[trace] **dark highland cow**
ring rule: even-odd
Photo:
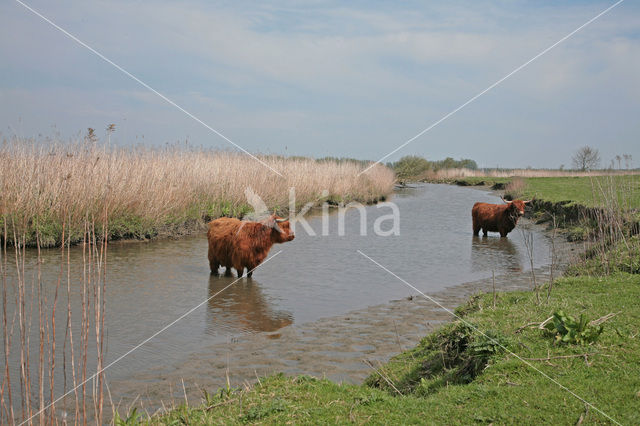
[[[520,200],[507,201],[503,199],[506,205],[500,205],[477,202],[472,209],[473,231],[474,235],[478,235],[481,228],[485,237],[488,232],[499,232],[502,237],[506,237],[508,233],[514,229],[520,217],[524,216],[525,205],[533,200],[524,201]]]
[[[242,277],[245,266],[247,270],[247,276],[251,277],[253,270],[266,258],[271,247],[275,243],[283,243],[294,239],[294,234],[291,230],[289,220],[272,215],[264,221],[256,222],[241,221],[237,219],[223,217],[210,222],[207,234],[209,247],[208,256],[211,272],[216,274],[220,266],[226,267],[225,275],[231,275],[231,266],[235,269],[238,277]]]

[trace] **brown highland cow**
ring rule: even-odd
[[[243,221],[233,218],[219,218],[209,223],[208,235],[208,255],[211,272],[216,274],[220,266],[226,267],[225,275],[231,275],[231,266],[235,269],[239,278],[243,275],[245,266],[247,270],[247,276],[251,278],[253,270],[266,258],[271,247],[275,243],[284,243],[294,239],[294,234],[290,228],[289,220],[272,215],[268,219],[258,222]]]
[[[491,204],[478,202],[474,204],[472,210],[473,234],[478,235],[481,228],[485,237],[488,232],[499,232],[502,237],[506,237],[508,233],[514,229],[520,217],[524,216],[525,205],[533,200],[524,201],[520,200],[507,201],[503,199],[506,204],[502,205]]]

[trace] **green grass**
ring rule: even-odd
[[[624,207],[633,208],[640,208],[640,176],[636,175],[620,176],[577,177],[529,178],[525,179],[526,186],[523,194],[523,198],[531,198],[535,196],[551,202],[569,201],[573,203],[580,204],[588,207],[601,206],[608,197],[603,196],[603,189],[606,193],[609,188],[615,188],[620,201]]]
[[[534,197],[555,203],[560,202],[567,202],[567,204],[580,204],[587,207],[599,207],[608,200],[612,198],[609,191],[613,188],[616,192],[621,206],[628,208],[640,208],[640,175],[626,175],[620,176],[572,177],[546,177],[524,178],[525,186],[518,195],[522,198],[528,199]]]
[[[515,194],[518,198],[529,199],[534,197],[555,203],[560,202],[565,202],[569,205],[574,204],[580,204],[588,207],[601,206],[605,200],[611,199],[608,195],[603,197],[603,191],[607,192],[611,188],[615,188],[620,202],[626,208],[640,208],[640,175],[624,175],[620,176],[570,177],[536,177],[520,178],[524,183],[524,187]],[[471,186],[482,182],[490,186],[496,183],[510,184],[515,178],[471,177],[447,179],[447,182],[452,183],[459,181],[465,182]]]
[[[468,307],[465,318],[473,327],[457,321],[428,336],[415,348],[397,356],[379,370],[403,395],[399,395],[385,380],[374,374],[362,385],[344,385],[305,376],[291,377],[277,375],[264,379],[248,391],[222,391],[215,396],[208,396],[201,407],[180,407],[163,416],[150,419],[153,424],[242,424],[258,422],[264,424],[332,424],[349,422],[383,424],[409,423],[448,424],[488,423],[507,424],[575,424],[585,412],[585,404],[541,374],[546,374],[617,421],[626,424],[637,424],[640,420],[640,304],[640,275],[617,274],[604,278],[573,277],[560,279],[554,286],[550,302],[538,305],[532,292],[500,293],[495,309],[490,295],[475,298]],[[586,346],[556,343],[552,333],[533,327],[524,328],[519,334],[514,331],[529,323],[543,321],[559,309],[578,318],[581,313],[595,320],[609,313],[621,312],[603,324],[604,331],[595,343]],[[590,407],[583,424],[610,423],[609,419]],[[510,351],[523,358],[551,358],[547,361],[527,360],[535,369],[515,357]],[[587,353],[589,357],[559,358]]]

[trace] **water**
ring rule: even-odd
[[[345,218],[345,235],[339,236],[338,217],[334,212],[329,218],[328,235],[323,236],[322,218],[314,215],[308,220],[317,235],[311,237],[298,225],[294,241],[273,247],[271,253],[282,252],[256,270],[252,280],[213,276],[209,274],[206,235],[144,243],[110,244],[107,275],[106,365],[195,307],[192,312],[108,370],[107,379],[136,381],[136,376],[161,380],[165,371],[186,362],[193,356],[206,356],[206,348],[247,334],[272,333],[292,324],[302,324],[402,298],[417,292],[363,256],[359,250],[425,293],[433,293],[455,285],[488,277],[524,271],[530,267],[520,225],[504,240],[494,233],[487,237],[472,237],[471,208],[476,201],[500,203],[500,199],[491,193],[474,189],[444,185],[423,185],[417,188],[398,191],[392,199],[400,210],[400,235],[374,236],[373,224],[380,215],[387,215],[392,211],[389,207],[370,206],[366,208],[366,235],[360,235],[360,213],[350,209]],[[50,250],[43,253],[42,271],[45,285],[51,295],[59,272],[59,250]],[[536,267],[549,263],[549,247],[544,235],[533,232],[534,259]],[[81,249],[72,250],[73,264],[81,259]],[[77,265],[71,276],[81,276],[81,265]],[[37,334],[33,334],[32,346],[37,346]],[[382,229],[388,229],[392,221],[385,221]],[[65,335],[62,327],[58,336]]]

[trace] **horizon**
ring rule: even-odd
[[[615,2],[591,1],[560,5],[526,1],[504,4],[465,2],[426,5],[415,3],[391,6],[383,2],[351,4],[317,2],[304,8],[288,2],[248,6],[244,3],[130,4],[126,2],[58,7],[39,0],[28,5],[228,138],[231,144],[119,71],[16,2],[0,4],[0,53],[11,61],[0,63],[0,134],[25,138],[56,137],[64,141],[82,137],[91,126],[102,140],[107,124],[117,125],[110,142],[117,146],[156,146],[188,142],[191,146],[234,151],[234,143],[249,152],[289,156],[355,158],[377,161],[610,6]],[[640,16],[640,5],[623,2],[425,134],[381,162],[386,164],[412,154],[432,160],[470,158],[482,169],[549,169],[570,168],[573,154],[586,144],[600,150],[602,170],[619,154],[640,158],[636,115],[640,107],[640,33],[635,23]]]

